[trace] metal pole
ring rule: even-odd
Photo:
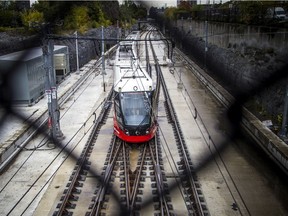
[[[280,136],[281,137],[286,138],[287,130],[287,120],[288,104],[288,84],[286,87],[286,92],[284,100],[285,100],[284,107],[283,118],[282,122],[282,126],[279,134]]]
[[[119,42],[119,21],[117,19],[117,45]]]
[[[184,30],[183,21],[183,17],[181,17],[181,48],[183,48],[183,44],[184,42],[183,43],[184,35]]]
[[[63,138],[63,134],[60,129],[60,110],[58,104],[57,96],[56,77],[54,69],[54,65],[53,61],[54,55],[54,46],[51,40],[45,39],[44,38],[44,43],[42,48],[43,52],[44,63],[44,67],[46,71],[46,81],[45,85],[46,89],[46,93],[48,98],[48,114],[49,112],[48,121],[48,125],[52,138],[56,140],[59,139]],[[43,27],[47,28],[47,26]],[[46,32],[46,28],[45,33],[46,35]]]
[[[105,86],[104,75],[106,75],[105,70],[105,61],[104,57],[105,59],[104,50],[104,28],[102,25],[102,69],[103,83],[103,89],[105,93]]]
[[[181,20],[181,24],[182,34],[183,34],[184,29],[184,25],[183,21],[184,23],[183,17],[182,15]]]
[[[182,68],[180,68],[179,71],[180,74],[179,77],[178,89],[182,89],[183,88],[182,75],[181,77],[182,73]]]
[[[49,134],[52,138],[53,137],[52,124],[52,110],[51,105],[52,101],[51,96],[51,87],[50,80],[49,61],[49,57],[48,42],[46,38],[43,40],[42,53],[43,51],[44,69],[46,74],[45,87],[45,92],[47,96],[48,115],[48,124]],[[42,28],[46,28],[45,26]],[[46,31],[46,29],[43,30]],[[46,34],[46,33],[47,32],[43,33]],[[46,35],[43,36],[46,37]]]
[[[52,119],[52,124],[53,138],[58,140],[63,137],[63,134],[60,129],[60,109],[58,103],[57,93],[56,78],[54,67],[54,60],[53,62],[54,56],[54,46],[51,39],[48,43],[49,62],[50,76],[51,95],[51,99]]]
[[[205,52],[209,51],[208,50],[208,46],[207,48],[208,42],[208,21],[205,21]]]
[[[204,56],[205,54],[204,59],[205,57],[204,61],[205,67],[205,71],[207,68],[207,64],[206,66],[207,62],[207,58],[206,60],[207,56],[207,53],[208,49],[207,44],[208,46],[208,21],[205,21],[205,52]]]
[[[76,43],[75,41],[76,45],[76,58],[77,68],[76,73],[78,74],[80,72],[79,67],[79,58],[78,43],[78,36],[77,31],[75,32],[76,36]]]

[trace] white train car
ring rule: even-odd
[[[153,81],[144,68],[140,64],[138,57],[138,44],[137,40],[139,37],[139,32],[132,32],[126,39],[125,41],[120,42],[116,54],[114,66],[114,134],[124,141],[131,143],[138,143],[147,142],[155,136],[156,130],[156,117],[153,111],[153,103],[154,92]]]

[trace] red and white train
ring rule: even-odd
[[[114,67],[114,134],[124,141],[131,143],[140,143],[148,141],[154,137],[157,129],[157,101],[155,95],[155,86],[153,85],[153,81],[146,71],[140,64],[138,56],[139,41],[136,40],[139,38],[139,32],[132,32],[125,40],[120,42],[116,52]]]

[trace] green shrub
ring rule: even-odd
[[[91,25],[91,23],[90,19],[88,15],[88,8],[84,6],[79,6],[81,7],[73,7],[70,14],[64,18],[64,28],[70,30],[72,30],[71,29],[79,31],[81,33],[83,33],[89,29]]]
[[[21,19],[24,27],[29,29],[30,28],[32,27],[34,23],[42,23],[44,22],[44,18],[43,13],[32,9],[33,10],[28,10],[21,13]]]

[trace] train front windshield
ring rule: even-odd
[[[121,93],[121,106],[123,114],[125,125],[130,126],[138,126],[150,124],[150,113],[151,101],[151,97],[152,96],[147,93],[143,92],[132,93],[128,92],[130,93]]]

